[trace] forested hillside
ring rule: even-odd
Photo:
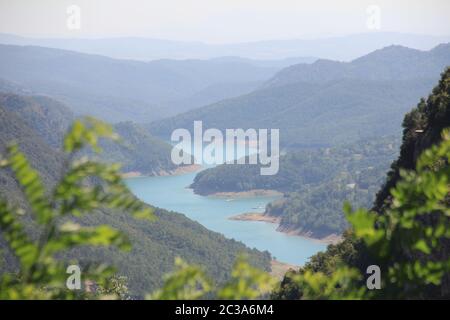
[[[169,139],[171,131],[177,128],[184,128],[192,130],[194,120],[202,119],[204,128],[279,128],[282,145],[292,147],[325,146],[380,136],[381,131],[384,134],[399,134],[399,127],[402,117],[418,99],[426,94],[437,80],[442,69],[450,63],[450,45],[441,45],[428,52],[422,52],[401,47],[388,47],[348,63],[341,63],[329,61],[318,61],[308,66],[303,65],[293,66],[282,71],[262,88],[246,95],[229,99],[149,125],[150,132]],[[391,71],[391,65],[396,67]]]
[[[382,138],[343,145],[331,148],[295,151],[291,151],[280,157],[280,170],[275,176],[261,176],[258,165],[234,165],[226,164],[199,172],[196,176],[191,186],[197,194],[210,194],[220,192],[237,192],[255,189],[268,189],[275,190],[285,193],[285,197],[270,204],[266,208],[265,214],[280,218],[280,230],[294,232],[320,238],[333,234],[340,234],[348,227],[341,209],[342,203],[346,200],[363,207],[369,207],[373,201],[376,192],[383,182],[385,173],[390,163],[396,156],[400,141],[394,135]]]
[[[34,130],[29,127],[26,122],[14,113],[6,109],[0,104],[0,154],[5,153],[5,147],[10,143],[19,143],[24,151],[25,150],[30,160],[38,171],[42,174],[44,183],[49,184],[53,183],[57,179],[57,175],[61,172],[62,164],[64,159],[61,153],[52,147]],[[18,203],[21,197],[20,192],[15,181],[8,172],[0,169],[0,193],[2,197],[6,197],[14,203]]]
[[[126,214],[119,213],[114,215],[107,211],[98,211],[94,215],[83,217],[79,222],[85,225],[98,224],[109,224],[127,233],[133,245],[133,251],[126,253],[113,249],[80,248],[63,257],[69,260],[78,259],[81,263],[96,262],[109,262],[118,267],[119,274],[127,276],[131,295],[140,296],[160,287],[163,281],[162,276],[172,270],[175,256],[180,256],[185,260],[205,267],[210,276],[220,282],[229,276],[232,265],[240,253],[249,255],[251,263],[269,271],[270,254],[247,248],[242,243],[228,239],[217,233],[213,232],[177,213],[156,209],[158,219],[154,222],[138,221]],[[0,107],[0,153],[4,154],[6,146],[14,141],[29,159],[32,166],[38,170],[46,187],[51,189],[63,173],[64,154],[44,140],[51,127],[42,126],[35,129],[29,125],[30,119],[39,119],[38,114],[48,119],[61,119],[58,114],[52,114],[51,108],[44,108],[32,97],[2,96]],[[4,169],[0,171],[0,197],[16,204],[27,212],[28,208],[23,201],[23,195],[10,171]],[[1,241],[0,270],[14,271],[16,260],[9,252]],[[25,214],[23,219],[27,224],[27,229],[34,238],[39,234],[39,229],[34,226]],[[25,119],[20,117],[20,108],[29,108]],[[5,108],[5,102],[9,99],[15,101],[16,105],[8,104]],[[132,137],[125,137],[125,141],[131,141]],[[33,112],[37,112],[36,118],[32,117]],[[55,126],[55,133],[59,129]],[[50,112],[46,116],[45,111]]]
[[[450,36],[433,36],[422,34],[410,34],[391,32],[383,32],[379,31],[344,36],[326,37],[315,39],[289,39],[265,41],[257,41],[223,44],[214,44],[195,41],[178,41],[150,38],[128,37],[92,39],[73,38],[69,39],[57,38],[33,38],[7,34],[0,34],[0,42],[5,44],[42,46],[102,55],[123,59],[149,60],[165,58],[178,59],[208,59],[226,56],[234,56],[255,59],[283,59],[300,62],[311,62],[312,57],[317,57],[348,61],[393,43],[417,49],[427,50],[440,43],[450,41]],[[289,57],[301,57],[291,59]],[[292,29],[290,23],[288,28]]]
[[[319,60],[312,64],[299,64],[288,67],[282,70],[278,73],[264,85],[265,87],[280,86],[299,82],[318,83],[325,83],[345,79],[362,79],[378,81],[383,80],[408,80],[424,78],[437,78],[445,65],[448,64],[448,56],[450,48],[450,44],[441,44],[429,51],[422,51],[396,45],[389,46],[375,51],[349,62],[340,62],[329,60]]]
[[[171,161],[170,154],[172,149],[171,145],[151,136],[150,134],[138,125],[130,122],[123,122],[114,125],[115,132],[123,139],[117,143],[106,141],[100,144],[104,151],[100,158],[106,162],[115,162],[123,164],[123,172],[136,171],[145,175],[158,175],[162,173],[169,173],[178,167]]]
[[[36,93],[48,95],[68,104],[76,115],[91,115],[111,122],[128,121],[147,122],[184,112],[193,107],[200,107],[194,103],[211,103],[230,95],[246,93],[249,88],[253,88],[254,84],[266,81],[284,66],[257,65],[245,60],[229,60],[225,59],[211,60],[157,60],[148,62],[114,59],[102,56],[85,54],[64,50],[32,46],[17,46],[0,44],[0,78],[16,83]],[[224,90],[218,95],[213,86],[234,87],[228,92]],[[180,102],[185,99],[192,101],[184,105]]]
[[[404,274],[404,278],[396,279],[407,283],[411,279],[420,279],[424,282],[411,283],[397,288],[394,280],[381,290],[377,290],[381,298],[391,295],[412,298],[446,298],[450,297],[449,273],[444,273],[442,279],[436,280],[441,276],[436,270],[440,268],[447,268],[450,245],[447,235],[439,233],[448,227],[448,216],[443,219],[439,218],[439,211],[445,212],[450,206],[448,191],[438,210],[429,212],[424,206],[419,213],[420,217],[413,218],[418,224],[408,225],[408,215],[414,215],[417,207],[425,201],[426,197],[414,199],[417,203],[406,203],[409,208],[404,217],[406,223],[403,228],[387,230],[381,230],[383,235],[393,233],[395,237],[390,240],[397,242],[386,250],[395,251],[387,260],[373,254],[381,251],[373,247],[369,250],[368,243],[358,239],[351,230],[345,234],[344,241],[337,245],[330,245],[326,252],[317,254],[311,258],[311,262],[297,272],[288,273],[283,281],[280,289],[273,293],[273,297],[277,299],[294,299],[303,297],[303,288],[293,281],[295,274],[303,274],[307,272],[317,273],[321,272],[329,277],[343,262],[348,266],[358,268],[363,275],[368,265],[376,264],[383,270],[393,270],[401,264],[414,262],[415,266],[411,269],[402,268],[396,271]],[[386,182],[378,192],[373,208],[374,212],[381,217],[389,214],[390,210],[400,204],[393,204],[391,190],[399,185],[401,180],[405,179],[406,175],[401,176],[399,171],[406,170],[415,171],[419,156],[427,149],[438,144],[442,141],[442,129],[450,127],[450,68],[442,74],[441,80],[426,100],[422,99],[415,108],[404,117],[403,126],[403,139],[398,159],[393,162],[387,176]],[[437,238],[434,243],[422,240],[422,246],[410,247],[410,240],[407,235],[408,230],[423,236],[427,234]],[[440,160],[427,170],[432,171],[448,167],[449,163],[445,159],[448,155],[442,154]],[[418,192],[432,193],[438,190],[420,190],[421,186],[416,186]],[[430,281],[431,277],[428,273],[434,267],[434,280]],[[376,235],[372,233],[372,242],[376,244]],[[377,228],[385,228],[380,223]],[[444,265],[437,263],[444,260]],[[396,192],[397,198],[402,195]],[[402,238],[399,233],[405,232]]]
[[[138,172],[147,175],[156,175],[173,171],[177,168],[170,159],[171,146],[163,141],[153,137],[147,132],[135,124],[129,123],[118,123],[114,125],[116,131],[121,137],[121,141],[116,143],[105,141],[100,144],[104,151],[100,156],[101,160],[109,162],[116,162],[121,163],[123,172]],[[37,131],[40,137],[52,147],[60,149],[63,136],[75,117],[67,106],[53,99],[43,96],[27,96],[4,93],[0,93],[0,106],[17,115],[31,128]],[[87,153],[89,156],[93,153]]]

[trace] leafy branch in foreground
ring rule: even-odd
[[[364,242],[372,259],[382,270],[382,289],[370,291],[363,287],[361,281],[363,277],[358,269],[342,265],[329,275],[323,273],[304,270],[297,274],[292,275],[292,280],[299,286],[303,299],[345,299],[368,298],[420,298],[430,286],[441,284],[443,278],[450,273],[450,258],[442,254],[442,248],[450,239],[450,130],[443,130],[441,144],[433,146],[421,154],[417,162],[416,169],[411,171],[401,170],[401,179],[391,191],[393,202],[383,215],[363,209],[353,210],[349,204],[344,205],[344,211],[353,228],[354,236]]]
[[[231,273],[231,279],[221,287],[215,289],[211,280],[207,277],[202,269],[196,266],[190,265],[179,258],[176,259],[174,272],[166,277],[164,287],[146,298],[150,299],[174,300],[185,299],[199,299],[207,296],[222,299],[234,299],[238,300],[247,299],[255,299],[263,297],[272,291],[276,283],[276,279],[267,273],[249,265],[245,257],[241,256],[236,262]]]
[[[11,251],[17,258],[20,266],[17,274],[3,274],[0,279],[0,299],[47,299],[54,298],[65,299],[76,298],[80,295],[66,288],[66,264],[56,259],[55,255],[78,246],[108,246],[113,245],[123,250],[130,249],[130,244],[126,236],[107,225],[85,227],[71,221],[70,217],[79,217],[105,208],[128,211],[136,218],[153,219],[152,211],[133,196],[122,181],[118,165],[107,165],[91,161],[86,158],[76,159],[77,152],[89,145],[94,151],[99,152],[98,142],[99,138],[117,139],[110,126],[89,117],[75,122],[64,140],[64,151],[67,157],[66,171],[52,191],[45,188],[37,171],[32,168],[24,154],[20,152],[18,146],[13,145],[8,148],[6,156],[0,163],[0,167],[11,170],[22,190],[32,219],[39,231],[39,239],[31,239],[27,233],[20,217],[24,210],[20,208],[12,208],[4,201],[0,200],[0,230]],[[113,270],[104,266],[91,266],[83,271],[83,278],[105,287],[104,283],[112,276]]]
[[[211,291],[212,283],[205,275],[203,270],[199,267],[188,264],[180,258],[175,258],[175,270],[170,274],[166,276],[165,282],[163,287],[152,294],[147,296],[147,299],[168,300],[178,300],[199,299]]]
[[[45,189],[37,172],[31,167],[26,158],[15,145],[8,148],[6,158],[0,161],[0,166],[12,171],[24,194],[32,219],[39,230],[39,238],[31,238],[26,232],[22,221],[23,209],[10,207],[5,201],[0,201],[0,230],[12,253],[17,257],[20,268],[17,274],[3,274],[0,279],[0,299],[71,299],[85,296],[93,298],[111,297],[111,293],[126,300],[127,294],[125,279],[113,275],[113,269],[103,266],[90,266],[82,272],[85,280],[96,284],[98,289],[95,295],[79,294],[66,288],[66,265],[55,257],[59,254],[78,246],[114,246],[127,251],[131,246],[126,237],[120,232],[106,225],[85,227],[78,224],[69,218],[82,216],[103,208],[125,210],[138,218],[153,219],[152,212],[131,195],[121,179],[119,166],[102,164],[84,158],[76,159],[76,153],[87,145],[99,152],[97,142],[99,138],[116,138],[109,126],[87,117],[84,121],[76,121],[64,142],[64,150],[67,154],[67,170],[52,191]],[[392,203],[382,215],[362,209],[353,211],[348,203],[343,209],[353,228],[352,233],[355,239],[363,241],[375,264],[380,265],[382,272],[382,290],[368,291],[361,283],[363,276],[360,270],[338,263],[334,271],[329,274],[304,270],[292,276],[292,280],[301,288],[302,298],[313,299],[404,298],[419,297],[431,285],[439,285],[450,270],[450,259],[440,253],[440,248],[450,240],[450,166],[450,130],[445,130],[442,135],[442,142],[421,153],[414,171],[401,171],[401,179],[391,191]],[[201,269],[177,259],[174,273],[167,276],[165,286],[147,298],[156,299],[196,299],[208,297],[216,297],[222,299],[252,299],[264,296],[272,290],[275,280],[268,274],[252,267],[242,258],[235,263],[230,281],[220,288],[216,288]]]
[[[56,258],[59,254],[79,246],[115,246],[123,250],[129,250],[131,245],[125,235],[107,225],[93,226],[81,226],[73,218],[93,213],[97,210],[108,209],[127,211],[137,218],[150,220],[154,218],[152,211],[131,195],[121,178],[119,165],[98,163],[87,158],[80,158],[78,152],[85,147],[91,147],[94,151],[99,152],[98,142],[100,138],[118,140],[110,126],[91,118],[75,122],[63,141],[67,160],[61,178],[52,191],[45,188],[37,171],[32,168],[24,154],[20,152],[18,146],[13,145],[8,148],[6,158],[0,161],[0,167],[11,170],[22,190],[29,210],[11,207],[4,201],[0,201],[0,231],[11,251],[18,258],[19,268],[17,274],[0,274],[0,299],[48,299],[109,298],[129,299],[126,277],[115,275],[113,268],[102,265],[98,266],[91,265],[83,268],[83,279],[86,287],[94,290],[74,291],[66,289],[67,272],[67,264]],[[147,297],[151,299],[198,299],[210,294],[219,298],[253,299],[266,294],[273,288],[274,282],[270,275],[252,267],[242,258],[237,261],[232,273],[232,279],[221,289],[213,290],[213,285],[201,268],[189,265],[177,257],[174,273],[167,276],[165,286]],[[29,218],[39,231],[37,239],[31,238],[27,232],[22,218]],[[21,217],[24,212],[30,213],[30,217]]]

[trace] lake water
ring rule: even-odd
[[[247,212],[263,212],[266,204],[275,199],[274,197],[262,197],[240,198],[229,201],[223,198],[201,196],[194,194],[192,190],[187,188],[192,182],[196,173],[183,174],[185,175],[150,177],[143,177],[127,179],[126,183],[134,194],[143,201],[151,205],[185,214],[189,218],[200,223],[208,229],[221,233],[227,237],[241,241],[249,247],[269,251],[273,257],[280,261],[297,265],[303,265],[308,258],[319,251],[324,250],[326,245],[300,237],[287,235],[276,231],[277,224],[263,222],[230,220],[228,217]]]

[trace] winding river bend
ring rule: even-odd
[[[248,212],[263,212],[266,204],[275,199],[274,197],[264,197],[236,198],[231,201],[223,198],[202,196],[194,194],[192,190],[186,187],[192,183],[196,173],[189,173],[184,175],[130,178],[125,181],[132,192],[143,201],[158,207],[182,213],[191,219],[200,223],[208,229],[221,233],[227,237],[241,241],[249,247],[269,251],[273,257],[282,262],[297,265],[303,265],[311,255],[325,249],[326,245],[321,243],[297,236],[292,236],[276,231],[277,224],[253,221],[240,221],[227,219],[231,216]]]

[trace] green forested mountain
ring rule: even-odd
[[[99,143],[104,151],[100,156],[101,160],[121,163],[123,167],[123,172],[136,171],[148,175],[156,175],[162,172],[170,172],[176,168],[170,158],[171,146],[164,142],[151,136],[150,134],[135,124],[125,122],[114,124],[115,131],[121,136],[121,140],[118,144],[106,141]],[[44,141],[54,148],[59,148],[61,145],[61,139],[75,117],[67,106],[53,99],[43,96],[27,96],[5,93],[0,93],[0,106],[17,115],[31,128],[35,130]]]
[[[403,138],[398,159],[393,162],[385,183],[378,192],[372,210],[380,216],[388,215],[389,209],[393,204],[391,192],[392,188],[398,185],[402,178],[399,174],[401,170],[415,170],[418,158],[424,151],[442,141],[442,129],[450,127],[450,69],[447,69],[442,75],[441,79],[426,100],[422,99],[413,110],[404,116],[403,127]],[[400,280],[408,282],[408,278],[415,277],[422,272],[421,265],[427,264],[432,270],[434,261],[447,261],[450,249],[448,235],[440,238],[439,242],[429,246],[427,241],[425,249],[412,251],[408,246],[409,239],[396,238],[397,244],[390,249],[395,251],[395,256],[390,256],[386,259],[380,260],[368,248],[366,243],[357,239],[350,229],[346,234],[342,243],[329,246],[326,252],[320,253],[312,257],[310,262],[299,271],[300,275],[308,271],[314,273],[321,272],[329,276],[342,263],[360,270],[363,275],[366,271],[367,266],[375,264],[379,266],[381,270],[387,270],[396,264],[408,262],[415,262],[415,270],[401,270],[406,274],[406,278]],[[447,272],[442,278],[438,285],[428,280],[418,291],[414,291],[414,284],[400,289],[408,293],[408,298],[448,299],[450,295],[449,275]],[[421,212],[422,216],[416,217],[420,222],[423,229],[419,232],[439,235],[442,230],[448,227],[448,219],[441,220],[431,212]],[[285,276],[280,289],[273,293],[273,298],[280,299],[294,299],[302,297],[302,288],[292,281],[292,275],[298,272],[294,272]],[[450,206],[450,202],[447,194],[441,206],[446,211]],[[381,297],[392,294],[387,287],[379,291]],[[433,165],[442,168],[448,168],[448,162],[442,161]],[[410,203],[406,204],[411,207],[411,213],[416,208]],[[417,205],[422,203],[425,199],[417,199]],[[436,190],[425,190],[425,192],[433,192]],[[436,246],[438,250],[430,250]],[[401,295],[403,292],[394,292]],[[379,228],[384,228],[380,224]]]
[[[435,46],[440,43],[449,41],[450,36],[433,36],[422,34],[410,34],[391,32],[383,32],[379,31],[332,37],[322,37],[315,39],[293,39],[271,40],[221,44],[214,44],[195,41],[177,41],[161,39],[132,37],[90,39],[76,38],[67,39],[61,38],[35,38],[25,37],[9,34],[0,34],[0,42],[5,44],[42,46],[103,55],[123,59],[149,60],[165,58],[178,59],[207,59],[226,56],[236,56],[254,59],[283,59],[300,62],[295,58],[289,57],[317,57],[347,61],[394,43],[408,47],[426,50]],[[311,58],[299,58],[303,60],[311,61]],[[273,61],[278,64],[281,62]]]
[[[0,77],[0,92],[7,93],[12,93],[26,95],[31,95],[32,91],[19,84],[18,83],[6,80]]]
[[[114,125],[115,132],[119,134],[122,140],[117,143],[108,141],[102,142],[100,145],[104,151],[100,156],[103,161],[122,163],[124,172],[137,171],[146,175],[157,175],[163,172],[170,172],[178,167],[172,162],[170,157],[171,149],[171,145],[151,136],[148,132],[139,126],[131,122],[122,122]]]
[[[36,170],[42,173],[44,184],[50,184],[54,182],[61,171],[62,165],[64,159],[61,153],[52,147],[34,130],[29,127],[26,122],[13,112],[9,111],[0,104],[0,154],[5,153],[5,147],[10,143],[20,143],[22,149],[25,150],[30,160],[35,166]],[[0,169],[0,194],[9,199],[14,203],[20,202],[20,192],[14,180],[8,172]]]
[[[399,125],[403,116],[418,99],[427,93],[438,78],[441,70],[450,63],[450,45],[442,45],[428,52],[422,52],[399,47],[388,47],[348,63],[340,63],[328,61],[319,61],[308,66],[299,65],[283,70],[262,88],[249,94],[229,99],[160,121],[149,124],[151,133],[168,138],[174,128],[184,128],[192,130],[194,120],[203,120],[203,128],[280,128],[280,140],[284,146],[308,146],[327,145],[355,141],[387,134],[399,134]],[[402,77],[398,74],[404,74],[409,76]],[[391,72],[391,66],[395,72]]]
[[[369,175],[370,179],[375,181],[370,185],[359,184],[358,175],[340,176],[334,178],[320,184],[302,187],[296,191],[285,194],[283,199],[268,204],[265,211],[266,215],[274,216],[280,218],[278,230],[286,232],[293,232],[296,234],[307,235],[314,238],[321,239],[331,235],[341,235],[348,225],[342,212],[342,202],[349,201],[359,207],[364,207],[368,208],[374,199],[377,187],[381,185],[383,168],[376,168],[378,169],[366,170],[363,174]],[[354,183],[348,183],[350,179]]]
[[[346,79],[362,79],[378,81],[383,80],[408,80],[424,78],[437,78],[444,67],[449,63],[448,56],[450,49],[450,44],[442,44],[429,51],[422,51],[408,48],[403,46],[393,45],[373,52],[349,62],[340,62],[329,60],[319,60],[311,64],[299,64],[288,67],[280,71],[264,85],[265,87],[280,86],[300,82],[317,83],[317,84]]]
[[[260,165],[242,164],[243,165],[223,164],[216,167],[203,170],[198,173],[190,187],[198,194],[204,195],[208,195],[220,192],[238,192],[259,189],[276,190],[282,192],[290,192],[299,189],[302,185],[318,183],[328,179],[331,174],[336,173],[339,165],[343,165],[343,157],[335,161],[332,155],[328,156],[331,149],[322,149],[318,150],[307,150],[288,152],[287,154],[280,157],[280,162],[278,174],[269,176],[260,174]]]
[[[51,146],[55,148],[61,147],[62,139],[64,134],[75,117],[67,106],[53,99],[43,96],[29,96],[7,93],[0,93],[0,106],[5,109],[15,114],[19,117],[32,129],[39,133],[39,136]]]
[[[270,189],[282,192],[293,192],[306,185],[312,185],[324,182],[338,175],[344,176],[350,172],[359,174],[362,185],[366,186],[370,184],[370,180],[362,181],[369,178],[363,174],[363,170],[371,170],[380,165],[387,165],[396,155],[399,139],[394,136],[386,136],[371,140],[362,140],[355,143],[339,145],[335,147],[297,150],[290,150],[286,153],[281,155],[279,169],[277,175],[260,175],[260,165],[253,165],[247,164],[243,165],[223,164],[216,167],[203,170],[197,174],[191,187],[195,193],[205,195],[221,192],[237,192],[255,189]],[[351,184],[351,179],[347,182]]]
[[[162,276],[172,270],[175,256],[179,256],[189,262],[204,266],[212,278],[220,282],[229,276],[232,265],[240,253],[248,254],[253,264],[267,270],[269,270],[270,254],[247,248],[242,243],[228,239],[217,233],[213,232],[177,213],[156,209],[158,219],[154,222],[138,221],[126,214],[119,213],[113,215],[107,211],[100,211],[82,218],[79,222],[85,225],[96,224],[109,224],[125,232],[129,237],[133,245],[133,251],[126,253],[113,249],[79,248],[60,258],[80,261],[84,264],[90,261],[110,263],[117,266],[119,274],[127,276],[131,295],[141,295],[160,287],[163,280]],[[30,118],[24,119],[20,117],[20,112],[13,112],[2,103],[0,107],[0,152],[3,153],[6,145],[15,141],[30,160],[32,166],[38,170],[47,188],[51,189],[62,174],[64,158],[63,153],[45,141],[42,134],[47,127],[40,127],[41,132],[27,124]],[[2,169],[0,173],[0,196],[17,205],[27,211],[22,195],[10,171]],[[1,241],[0,270],[14,271],[16,261]],[[39,229],[29,222],[27,226],[31,236],[36,237],[39,233]],[[15,96],[16,102],[26,103],[30,97],[20,101],[19,97]],[[43,110],[32,104],[35,111],[39,112]],[[24,221],[29,221],[25,214]],[[31,110],[27,112],[31,117]]]
[[[296,231],[320,238],[334,233],[339,234],[345,230],[347,226],[342,210],[343,201],[348,200],[360,206],[367,207],[373,202],[376,191],[383,182],[384,174],[388,168],[389,164],[396,156],[399,145],[399,141],[394,135],[382,138],[341,145],[336,147],[311,150],[290,151],[280,158],[280,170],[275,176],[262,176],[258,165],[234,165],[226,164],[199,172],[191,186],[197,194],[209,194],[219,192],[237,192],[255,189],[272,189],[285,193],[284,197],[268,205],[265,214],[280,217],[280,229],[286,231]]]
[[[210,103],[227,97],[225,90],[219,96],[214,90],[215,85],[221,86],[232,85],[234,89],[228,92],[233,95],[245,93],[251,84],[265,81],[275,74],[283,66],[260,66],[244,60],[215,59],[211,60],[157,60],[148,62],[116,59],[64,50],[32,46],[0,45],[0,78],[14,82],[34,92],[51,96],[69,105],[76,115],[90,115],[113,122],[133,120],[139,122],[146,122],[183,112],[197,105],[189,104],[183,105],[180,100],[186,99],[201,103]]]

